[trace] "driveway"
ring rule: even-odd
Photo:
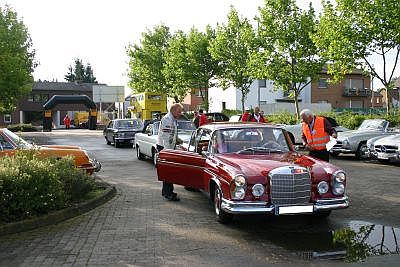
[[[238,217],[229,225],[222,225],[216,222],[210,201],[201,193],[187,191],[177,185],[176,192],[182,197],[180,202],[165,201],[161,196],[161,183],[157,181],[156,172],[150,160],[138,161],[134,149],[127,147],[117,149],[106,144],[101,132],[84,130],[59,130],[48,133],[29,134],[29,137],[41,142],[57,144],[79,145],[86,149],[102,163],[102,169],[98,176],[108,182],[116,185],[118,192],[117,196],[106,204],[80,216],[56,225],[41,228],[28,232],[0,237],[0,266],[13,266],[17,265],[42,266],[68,265],[151,266],[263,266],[271,263],[303,265],[316,265],[337,264],[337,262],[325,261],[314,258],[326,250],[325,245],[334,250],[340,249],[332,245],[332,233],[336,230],[355,225],[374,224],[398,231],[400,210],[400,195],[398,191],[400,187],[399,166],[378,164],[374,162],[360,162],[348,157],[333,159],[333,163],[345,169],[348,174],[348,194],[351,200],[351,207],[345,210],[334,211],[327,220],[317,220],[307,216],[273,218],[269,216]],[[391,263],[399,258],[370,257],[370,261]]]

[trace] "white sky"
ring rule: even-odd
[[[74,65],[74,58],[83,59],[84,64],[90,63],[98,82],[110,85],[122,85],[126,87],[128,82],[127,73],[129,59],[126,53],[126,47],[130,44],[139,43],[142,33],[162,23],[169,27],[172,31],[181,30],[188,32],[193,25],[203,32],[207,23],[214,27],[219,23],[224,23],[231,4],[235,7],[239,14],[251,20],[258,14],[258,7],[263,5],[264,0],[111,0],[2,0],[2,8],[6,4],[10,5],[27,27],[32,39],[33,46],[36,51],[36,60],[40,63],[34,73],[34,79],[63,81],[70,65]],[[297,0],[300,8],[307,8],[310,1],[317,10],[321,9],[320,0]]]

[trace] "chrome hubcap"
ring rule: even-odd
[[[218,216],[220,213],[221,198],[221,194],[219,189],[216,189],[214,199],[215,211]]]

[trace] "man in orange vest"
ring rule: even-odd
[[[326,145],[329,141],[331,135],[333,138],[337,138],[337,134],[335,130],[332,126],[327,119],[321,116],[314,116],[311,110],[307,109],[303,109],[300,114],[302,121],[302,136],[303,144],[308,151],[310,156],[329,162],[329,153],[326,148]]]

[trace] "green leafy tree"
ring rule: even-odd
[[[130,59],[129,62],[129,69],[128,74],[129,80],[128,85],[137,92],[157,92],[169,94],[170,93],[163,73],[163,69],[165,62],[164,55],[168,46],[168,42],[171,36],[168,27],[163,25],[154,27],[153,31],[149,31],[142,33],[142,38],[139,45],[130,45],[127,50],[127,53]]]
[[[264,7],[260,8],[260,16],[255,18],[258,22],[258,34],[257,38],[259,49],[253,53],[251,61],[253,72],[253,76],[260,79],[265,78],[273,80],[276,87],[281,89],[288,94],[294,100],[297,118],[300,118],[298,98],[302,90],[309,84],[317,79],[324,63],[318,55],[318,51],[310,36],[316,31],[316,19],[314,10],[310,4],[309,10],[303,11],[297,7],[295,0],[266,0]]]
[[[188,75],[189,83],[192,88],[200,89],[201,96],[203,101],[203,106],[205,110],[208,110],[209,102],[208,104],[208,88],[209,88],[215,85],[211,82],[218,72],[218,61],[213,58],[208,48],[211,41],[215,39],[215,31],[208,25],[205,33],[199,31],[195,28],[192,28],[188,35],[187,40],[186,51],[189,71]],[[206,88],[207,90],[201,90]]]
[[[336,5],[324,0],[323,2],[324,12],[320,19],[317,33],[314,37],[315,42],[321,50],[321,55],[326,58],[332,61],[333,64],[329,65],[328,72],[334,76],[335,80],[341,80],[346,73],[350,73],[355,67],[361,67],[381,82],[386,89],[386,96],[388,100],[386,104],[386,108],[388,113],[390,112],[390,105],[389,90],[392,89],[394,73],[398,63],[400,48],[400,1],[396,0],[336,0]],[[373,66],[372,59],[381,59],[381,64]],[[394,57],[389,56],[394,53]]]
[[[32,42],[27,28],[22,21],[18,19],[17,14],[10,7],[6,6],[3,9],[0,5],[0,112],[9,112],[15,109],[17,103],[20,98],[26,95],[32,90],[33,78],[32,74],[36,64],[34,60],[35,52],[32,48]]]
[[[97,83],[96,78],[93,73],[93,71],[90,64],[88,62],[87,66],[83,65],[82,60],[78,59],[75,59],[75,67],[69,66],[68,71],[68,73],[64,76],[66,81],[70,82],[87,83]]]
[[[186,34],[182,31],[178,31],[169,39],[168,46],[165,52],[164,57],[165,63],[162,72],[163,76],[164,75],[167,86],[170,90],[170,95],[174,97],[176,102],[182,102],[185,96],[190,92],[191,88],[189,82],[189,63],[187,59],[187,38]]]
[[[216,34],[215,39],[210,42],[209,50],[213,58],[218,61],[219,70],[216,77],[220,86],[225,89],[231,86],[240,89],[242,96],[241,100],[242,104],[242,109],[244,112],[244,103],[248,93],[249,93],[249,88],[253,80],[250,76],[250,69],[249,64],[250,60],[250,56],[256,48],[255,38],[255,34],[250,22],[246,19],[240,18],[234,7],[231,7],[230,13],[228,15],[228,20],[227,24],[217,25]]]

